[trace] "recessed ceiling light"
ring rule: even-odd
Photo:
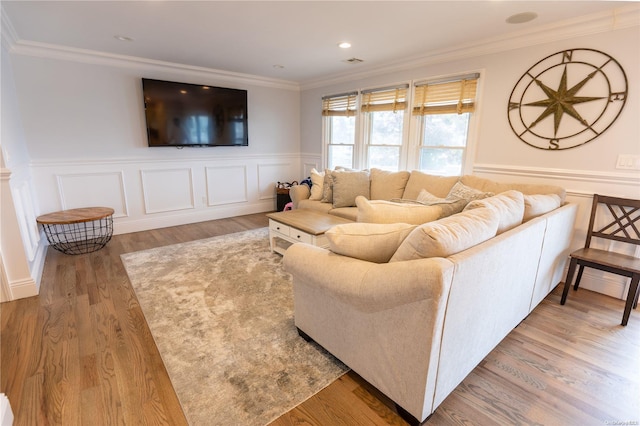
[[[521,13],[515,14],[506,19],[506,22],[510,24],[519,24],[529,22],[537,18],[537,13],[533,12],[525,12]]]
[[[274,64],[273,67],[273,68],[278,69],[283,69],[286,68],[282,65],[278,64]]]
[[[346,49],[351,47],[351,43],[347,42],[342,42],[338,43],[338,46],[343,49]]]
[[[113,37],[120,41],[132,42],[133,40],[133,38],[121,35],[116,35]]]

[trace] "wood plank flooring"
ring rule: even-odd
[[[115,236],[103,251],[70,257],[49,248],[39,296],[0,304],[0,391],[8,395],[15,417],[15,425],[147,424],[152,425],[183,425],[187,423],[120,259],[120,254],[267,226],[265,214],[245,216]],[[619,422],[640,422],[640,312],[634,309],[627,327],[619,326],[624,302],[582,289],[571,293],[565,306],[559,306],[559,294],[557,289],[489,355],[442,404],[427,423],[435,425],[494,425],[498,424],[597,425]],[[391,402],[354,373],[350,372],[313,397],[273,422],[272,426],[289,425],[403,425]]]

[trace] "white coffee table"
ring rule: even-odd
[[[287,211],[266,214],[269,220],[269,232],[270,248],[272,252],[276,252],[283,255],[287,248],[292,244],[298,242],[302,242],[325,248],[329,245],[324,233],[333,226],[353,222],[350,220],[331,215],[319,213],[303,209],[298,209]]]

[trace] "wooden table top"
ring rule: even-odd
[[[79,208],[66,210],[45,214],[40,216],[36,219],[37,223],[44,224],[68,224],[86,222],[98,220],[111,215],[114,213],[114,209],[106,207],[89,207],[87,208]]]
[[[322,234],[332,227],[339,224],[353,223],[353,221],[336,216],[304,209],[296,209],[288,211],[271,213],[266,215],[271,219],[313,235],[318,235]]]

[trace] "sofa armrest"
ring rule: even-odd
[[[337,299],[362,312],[377,312],[426,299],[437,301],[447,298],[453,275],[454,264],[445,258],[434,258],[379,264],[339,255],[318,247],[301,243],[297,243],[288,248],[283,259],[285,270],[294,276],[294,288],[297,281],[322,289]]]
[[[290,188],[289,195],[291,199],[293,204],[293,209],[298,208],[299,201],[307,199],[310,197],[310,188],[305,184],[300,185],[295,185]]]

